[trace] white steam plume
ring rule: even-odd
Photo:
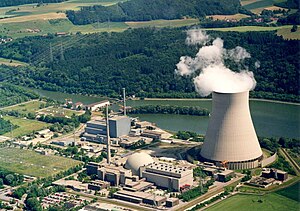
[[[205,45],[210,39],[210,37],[200,30],[193,29],[187,32],[187,37],[186,42],[188,45],[197,44],[204,44],[205,46],[201,47],[194,58],[187,56],[182,56],[179,63],[177,65],[176,73],[182,76],[194,74],[197,70],[200,70],[200,74],[193,79],[196,90],[200,95],[205,96],[209,95],[212,91],[228,93],[233,93],[251,90],[255,88],[256,82],[253,73],[247,70],[242,70],[239,72],[234,72],[225,66],[224,61],[225,59],[229,59],[237,63],[243,62],[244,59],[251,58],[250,54],[243,48],[239,46],[233,49],[228,50],[223,47],[223,39],[217,38],[209,45]]]
[[[209,41],[209,36],[205,33],[206,32],[198,29],[190,29],[192,30],[188,30],[187,33],[186,44],[188,45],[205,44]]]

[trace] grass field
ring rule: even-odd
[[[79,32],[84,33],[107,32],[121,32],[129,28],[152,27],[178,27],[192,25],[199,23],[199,19],[190,19],[168,20],[157,20],[153,21],[133,22],[119,22],[101,23],[97,23],[85,25],[74,25],[67,19],[57,19],[55,20],[39,20],[22,22],[0,23],[0,35],[11,36],[9,37],[17,38],[27,36],[43,35],[49,33],[65,32],[70,33],[74,33]],[[30,32],[35,29],[38,29],[38,32]]]
[[[243,7],[253,12],[254,13],[258,14],[264,9],[274,10],[281,9],[285,9],[283,8],[282,8],[274,6],[275,3],[283,2],[286,0],[241,0],[241,3]]]
[[[50,155],[46,156],[45,155],[41,155],[33,151],[29,150],[13,148],[0,148],[0,168],[3,168],[13,172],[38,177],[47,177],[68,169],[81,163],[80,162],[67,158]]]
[[[2,110],[7,111],[18,111],[20,113],[26,114],[30,112],[35,112],[39,110],[41,105],[45,105],[47,103],[40,101],[31,101],[29,102],[23,103],[18,105],[10,106],[2,109]]]
[[[244,26],[234,27],[222,28],[218,28],[204,29],[207,30],[226,31],[235,31],[239,32],[256,31],[273,31],[277,30],[277,34],[280,35],[282,35],[284,39],[299,39],[300,33],[300,29],[297,30],[297,32],[293,32],[293,33],[290,31],[292,27],[291,25],[284,25],[286,26],[272,27],[253,26]]]
[[[39,113],[46,114],[46,115],[61,116],[66,116],[71,117],[73,114],[78,115],[82,114],[84,112],[76,111],[72,110],[63,108],[56,108],[52,107],[50,108],[45,108],[39,111]]]
[[[200,23],[198,19],[178,19],[176,20],[156,20],[150,21],[132,22],[125,22],[129,27],[133,28],[150,27],[179,27],[192,25]]]
[[[284,189],[276,191],[277,194],[284,196],[288,198],[299,202],[300,204],[300,182],[298,182],[293,185]]]
[[[31,120],[27,119],[19,118],[11,116],[4,116],[5,121],[6,120],[10,120],[14,125],[18,125],[19,127],[13,130],[13,137],[23,136],[24,135],[32,133],[33,131],[37,131],[47,127],[49,124],[35,120]],[[9,132],[3,135],[6,136],[11,137],[11,133]]]
[[[16,66],[14,67],[19,66],[25,66],[28,64],[26,63],[15,60],[13,60],[2,58],[0,58],[0,65],[4,64],[2,65],[12,66]]]
[[[294,211],[298,211],[300,208],[300,204],[296,201],[276,193],[271,193],[263,196],[251,195],[243,195],[239,194],[231,197],[206,209],[206,210],[211,211],[220,211],[218,210],[227,211],[231,211],[235,210],[242,211],[250,211],[254,210],[267,211],[281,211],[285,210]]]

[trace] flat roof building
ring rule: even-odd
[[[157,186],[164,188],[170,189],[171,190],[180,191],[181,188],[187,185],[192,186],[193,184],[193,170],[190,168],[186,166],[176,166],[172,164],[159,162],[155,162],[143,167],[141,167],[142,175],[143,178],[146,178],[147,181],[152,182]]]

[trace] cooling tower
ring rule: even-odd
[[[236,93],[225,93],[213,92],[212,97],[212,111],[205,139],[200,154],[204,160],[215,163],[217,165],[226,165],[227,168],[232,169],[241,169],[254,168],[258,166],[259,162],[262,158],[262,153],[251,118],[249,106],[249,91]]]

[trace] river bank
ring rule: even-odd
[[[210,101],[213,99],[201,98],[145,98],[143,99],[139,98],[135,98],[130,100],[139,100],[144,101],[142,100],[149,101],[158,101],[162,100],[167,101]],[[291,105],[295,105],[300,106],[300,103],[287,102],[283,101],[273,100],[266,99],[254,98],[250,98],[251,101],[268,102],[273,103],[277,103]]]

